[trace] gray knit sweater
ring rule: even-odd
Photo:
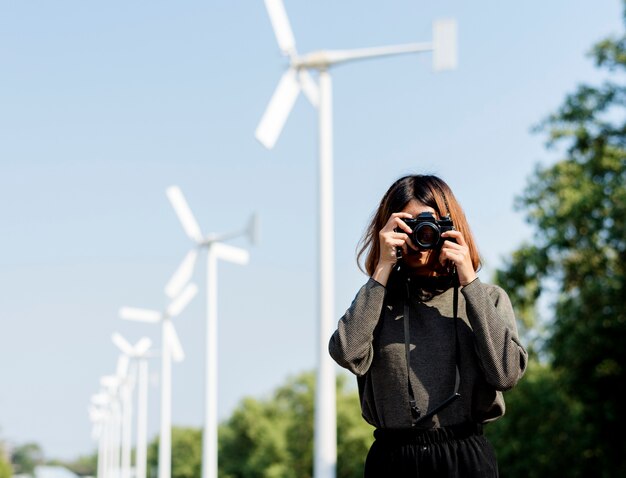
[[[523,375],[527,361],[527,352],[519,341],[514,313],[508,296],[500,287],[484,284],[478,278],[460,290],[457,329],[459,341],[460,398],[421,426],[430,427],[446,426],[468,421],[483,423],[497,419],[504,414],[505,408],[502,392],[512,388]],[[359,291],[351,305],[339,322],[329,344],[330,354],[338,364],[357,375],[363,418],[377,428],[406,428],[411,426],[403,324],[403,298],[388,293],[385,287],[372,278]],[[453,394],[455,379],[455,331],[453,317],[453,287],[427,300],[410,299],[410,359],[411,381],[418,408],[425,413]]]

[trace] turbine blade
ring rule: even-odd
[[[453,69],[457,68],[457,25],[454,19],[437,20],[433,24],[433,69],[436,71],[441,71]]]
[[[189,283],[185,288],[178,297],[171,302],[166,312],[168,317],[174,317],[180,314],[182,311],[193,298],[196,294],[198,290],[196,285],[193,283]]]
[[[314,53],[302,59],[303,62],[314,61],[320,61],[315,58],[322,54],[324,62],[330,65],[334,65],[357,60],[371,59],[399,55],[425,52],[429,52],[433,50],[433,44],[424,42],[422,43],[416,43],[376,47],[362,48],[343,50],[335,50],[318,53]]]
[[[165,286],[165,292],[168,297],[173,298],[177,296],[181,291],[182,289],[192,276],[198,254],[198,250],[194,248],[188,252],[176,271]]]
[[[167,188],[166,193],[180,221],[182,226],[186,233],[190,238],[198,243],[203,242],[203,237],[200,228],[179,187],[177,186],[171,186]]]
[[[112,340],[115,345],[125,354],[129,356],[133,354],[134,350],[130,343],[120,334],[116,331],[112,336]]]
[[[246,232],[247,235],[251,244],[256,245],[259,243],[260,237],[260,221],[258,213],[255,212],[250,218]]]
[[[293,68],[289,68],[283,75],[255,132],[256,139],[260,142],[268,149],[272,149],[275,144],[294,105],[300,91],[300,86],[296,78],[296,73]]]
[[[146,337],[142,337],[137,343],[134,347],[133,354],[134,356],[139,357],[143,356],[149,349],[152,345],[152,341],[148,338]]]
[[[185,356],[184,351],[181,344],[176,330],[171,321],[167,321],[164,325],[166,337],[165,338],[168,342],[171,354],[172,359],[176,362],[180,362],[184,360]]]
[[[234,263],[238,264],[243,265],[247,264],[249,260],[249,254],[246,250],[228,245],[223,243],[216,243],[211,246],[211,252],[221,259]]]
[[[146,309],[127,307],[123,307],[119,310],[119,314],[122,319],[154,323],[160,321],[162,317],[162,313],[157,311]]]
[[[279,47],[284,54],[289,55],[295,53],[295,40],[285,8],[282,0],[265,0],[265,4]]]
[[[308,71],[302,68],[299,72],[299,81],[303,92],[311,104],[316,108],[318,107],[319,103],[319,89],[317,84]]]

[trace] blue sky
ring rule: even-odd
[[[287,377],[316,367],[317,201],[316,112],[300,97],[274,150],[265,151],[252,134],[287,63],[279,53],[262,1],[58,1],[53,2],[7,1],[0,3],[0,338],[0,437],[14,443],[39,441],[48,457],[70,458],[93,450],[86,408],[101,375],[113,373],[117,354],[109,336],[116,330],[133,342],[146,334],[159,344],[158,328],[120,321],[116,312],[123,304],[159,308],[166,304],[163,287],[190,246],[166,198],[165,187],[179,184],[205,233],[239,229],[254,210],[261,216],[261,242],[252,248],[242,239],[232,244],[251,249],[251,262],[244,267],[221,263],[219,278],[219,412],[224,419],[244,396],[264,397]],[[596,40],[622,31],[620,1],[472,2],[284,0],[300,53],[322,48],[354,48],[430,40],[433,19],[455,17],[459,26],[459,69],[433,74],[429,54],[353,63],[334,69],[336,314],[339,319],[365,278],[355,266],[354,249],[378,200],[393,180],[406,173],[437,173],[449,183],[465,208],[486,264],[480,277],[488,282],[495,267],[531,233],[512,204],[537,163],[549,164],[560,156],[543,148],[544,138],[529,129],[560,105],[564,95],[581,82],[599,82],[603,78],[584,55]],[[204,265],[201,261],[194,277],[202,292],[175,323],[188,357],[174,368],[173,423],[200,426],[203,410]],[[151,387],[150,435],[158,430],[158,387]]]

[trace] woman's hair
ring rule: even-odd
[[[464,213],[448,185],[438,177],[430,175],[412,175],[402,177],[394,182],[383,197],[372,219],[359,243],[360,247],[357,256],[358,267],[363,271],[361,261],[364,256],[364,272],[371,276],[374,272],[380,255],[380,247],[379,232],[385,225],[392,214],[403,210],[411,200],[415,200],[419,203],[434,209],[440,219],[449,214],[456,230],[460,231],[468,245],[473,267],[476,272],[480,266],[480,257]]]

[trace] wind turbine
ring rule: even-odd
[[[119,395],[119,390],[120,380],[118,374],[103,376],[100,379],[100,384],[105,389],[105,393],[107,397],[110,415],[106,432],[107,447],[106,458],[105,476],[108,477],[118,478],[120,470],[120,455],[121,433],[121,415]],[[120,363],[118,360],[118,370],[120,370]]]
[[[456,68],[457,63],[456,44],[456,22],[452,20],[441,20],[433,23],[433,42],[347,50],[321,50],[301,56],[297,52],[293,33],[282,0],[264,0],[280,50],[289,60],[289,67],[282,76],[255,132],[256,138],[268,149],[273,148],[301,90],[318,110],[319,120],[319,309],[318,366],[315,407],[314,446],[314,478],[333,478],[336,473],[336,437],[335,380],[334,365],[327,351],[327,342],[334,329],[334,290],[333,175],[332,96],[330,67],[350,61],[413,53],[433,52],[433,68],[438,71]],[[311,76],[309,70],[318,71],[318,85]]]
[[[147,444],[147,394],[148,366],[146,358],[150,347],[152,343],[150,339],[146,337],[142,338],[133,346],[120,334],[116,332],[112,336],[112,341],[124,355],[130,359],[137,361],[138,371],[137,427],[137,438],[135,462],[135,473],[134,478],[146,478]],[[124,415],[127,421],[122,428],[126,431],[123,435],[122,467],[123,471],[125,462],[130,470],[131,453],[130,438],[130,413]],[[128,407],[130,411],[130,402]]]
[[[217,478],[217,450],[218,428],[217,407],[218,361],[217,320],[217,263],[219,259],[242,265],[248,264],[249,251],[222,243],[223,241],[243,235],[247,235],[251,243],[255,244],[258,239],[258,217],[254,213],[244,230],[223,234],[210,233],[204,236],[179,187],[172,186],[166,189],[167,196],[188,237],[194,242],[194,246],[187,254],[165,288],[166,293],[170,296],[176,295],[180,289],[191,277],[201,248],[207,248],[207,308],[205,386],[205,409],[203,439],[202,478]]]
[[[120,478],[130,478],[131,470],[131,433],[132,405],[131,398],[134,385],[133,377],[129,372],[130,360],[128,356],[121,354],[118,359],[117,365],[116,376],[118,380],[118,391],[121,407],[121,419],[120,423],[121,439],[121,447]]]
[[[162,329],[162,359],[161,382],[161,417],[160,430],[158,478],[170,478],[171,474],[171,361],[179,362],[184,359],[184,352],[171,319],[179,315],[197,293],[197,286],[191,282],[182,291],[169,305],[164,311],[160,311],[138,308],[122,307],[119,313],[121,318],[128,320],[156,323],[161,323]]]
[[[109,437],[108,430],[111,414],[109,408],[109,398],[104,392],[92,395],[90,404],[88,408],[89,417],[92,424],[92,438],[98,442],[97,467],[97,478],[105,478],[107,475],[107,461],[109,445],[108,440]]]

